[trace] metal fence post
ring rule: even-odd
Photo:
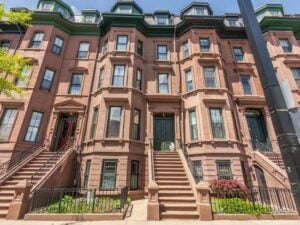
[[[94,213],[95,209],[95,203],[96,193],[96,189],[94,189],[93,192],[93,198],[92,209],[92,213]]]

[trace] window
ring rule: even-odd
[[[103,161],[102,170],[102,175],[101,180],[100,189],[114,189],[116,186],[117,167],[117,161],[115,160],[105,160]]]
[[[46,69],[44,73],[44,74],[41,84],[40,89],[48,91],[51,91],[51,89],[55,73],[55,72],[49,69]]]
[[[120,5],[118,9],[118,11],[119,13],[130,14],[132,13],[132,7],[129,5]]]
[[[168,15],[157,15],[156,18],[156,23],[159,25],[168,25],[169,23],[169,19]]]
[[[32,68],[31,66],[27,66],[23,68],[21,73],[23,78],[24,79],[21,79],[17,78],[16,81],[16,86],[24,88],[26,88],[28,84],[28,82],[32,73]]]
[[[211,44],[210,39],[208,38],[202,38],[199,40],[200,48],[201,52],[210,52]]]
[[[104,68],[101,68],[100,70],[98,84],[98,88],[102,88],[103,84],[104,74]]]
[[[47,3],[43,3],[42,6],[42,10],[45,11],[51,11],[52,10],[53,4]]]
[[[190,132],[190,136],[192,141],[194,140],[198,140],[198,130],[197,119],[196,110],[194,109],[190,110],[189,111],[189,116]]]
[[[186,83],[186,91],[188,92],[193,90],[193,81],[192,72],[190,68],[189,70],[185,71]]]
[[[216,67],[203,67],[205,83],[205,87],[210,88],[215,88],[217,87],[216,83],[215,68]]]
[[[39,48],[43,40],[44,34],[43,32],[35,32],[29,46],[31,48]]]
[[[3,50],[7,51],[9,49],[10,45],[10,41],[6,40],[4,40],[0,42],[0,48]]]
[[[281,16],[281,12],[277,10],[271,9],[269,9],[269,11],[272,17],[273,16]]]
[[[89,43],[85,42],[81,42],[79,45],[79,48],[77,58],[87,58],[89,49]]]
[[[201,181],[203,181],[203,175],[202,162],[199,160],[195,160],[197,161],[192,161],[193,176],[195,179],[196,183],[197,183]]]
[[[112,106],[109,108],[108,123],[108,124],[106,136],[109,138],[118,138],[119,136],[120,131],[121,117],[122,111],[122,107],[116,106]]]
[[[134,118],[133,133],[133,139],[136,140],[140,140],[140,123],[141,111],[137,109],[135,109],[134,112]]]
[[[247,95],[252,95],[251,82],[251,77],[248,75],[241,75],[240,78],[243,88],[244,94]]]
[[[39,129],[42,121],[43,115],[43,113],[39,112],[32,112],[31,118],[29,124],[25,137],[25,141],[31,142],[35,142],[38,135]]]
[[[138,185],[139,171],[139,161],[134,160],[132,161],[131,162],[131,169],[130,186],[130,190],[136,190],[138,189]]]
[[[291,53],[292,51],[292,47],[288,39],[279,39],[280,46],[281,46],[283,51],[285,52],[283,53]]]
[[[96,19],[96,17],[92,15],[85,15],[84,18],[84,22],[87,23],[95,23]]]
[[[234,47],[233,49],[235,60],[236,62],[240,62],[244,61],[244,53],[243,48],[239,47]]]
[[[121,51],[126,51],[127,49],[128,36],[124,35],[120,35],[118,36],[117,37],[117,43],[116,50]]]
[[[6,140],[8,139],[13,125],[16,117],[17,111],[17,109],[10,108],[12,109],[4,109],[4,111],[1,118],[0,129],[0,140]]]
[[[90,174],[91,160],[87,160],[86,163],[84,175],[83,186],[83,188],[87,188],[88,186],[89,176]]]
[[[106,40],[103,44],[102,49],[102,53],[105,54],[107,52],[108,48],[108,40]]]
[[[141,56],[143,56],[143,42],[139,40],[138,39],[137,46],[137,53]]]
[[[167,60],[168,58],[168,52],[167,45],[158,45],[157,48],[157,59],[160,60]]]
[[[139,69],[137,69],[136,74],[136,89],[141,90],[142,90],[142,71]]]
[[[59,37],[56,37],[52,48],[52,52],[59,55],[61,52],[64,42],[64,40]]]
[[[237,19],[233,19],[231,18],[232,19],[227,19],[228,23],[229,26],[236,27],[237,25],[238,20]]]
[[[218,160],[217,162],[216,160],[217,170],[218,179],[224,179],[228,180],[232,179],[231,164],[232,163],[228,160]]]
[[[98,115],[99,109],[97,108],[95,108],[93,114],[91,127],[90,132],[90,139],[93,139],[94,138],[97,125]]]
[[[187,41],[183,43],[182,46],[183,52],[183,56],[184,58],[188,56],[189,56],[190,52],[189,54],[189,45],[188,41]]]
[[[69,91],[69,94],[76,95],[80,94],[81,92],[81,86],[83,74],[73,74],[72,76],[71,83]]]
[[[125,70],[126,66],[124,65],[115,65],[114,67],[114,71],[112,83],[113,86],[120,87],[124,86],[124,82]]]
[[[213,138],[225,138],[225,133],[222,114],[222,109],[220,108],[211,108],[209,109],[210,113],[211,126],[212,130]]]
[[[298,68],[291,68],[295,81],[299,89],[300,87],[300,67]]]
[[[164,94],[169,93],[168,78],[168,74],[159,74],[158,77],[158,92]]]

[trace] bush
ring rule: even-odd
[[[210,183],[210,187],[211,191],[219,197],[228,197],[230,196],[235,197],[236,195],[240,196],[241,195],[245,196],[247,191],[247,190],[246,186],[235,179],[233,180],[218,179],[214,180]]]
[[[262,205],[262,204],[254,203],[246,199],[236,198],[213,198],[211,199],[212,209],[214,213],[235,214],[253,214],[257,215],[266,214],[270,214],[272,213],[272,209],[271,207]]]

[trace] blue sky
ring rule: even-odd
[[[137,3],[143,8],[144,12],[148,12],[150,13],[156,10],[168,10],[175,14],[179,14],[180,10],[184,8],[187,5],[196,0],[136,0]],[[112,6],[117,0],[63,0],[63,1],[79,10],[86,8],[95,8],[101,11],[109,11]],[[215,15],[222,15],[226,12],[238,12],[237,0],[202,0],[202,2],[208,2],[212,8]],[[280,3],[284,5],[286,15],[287,14],[300,14],[300,4],[299,0],[252,0],[254,7],[258,7],[264,4],[269,3]],[[36,7],[38,0],[0,0],[0,2],[4,2],[7,8],[24,6],[30,9],[34,9]]]

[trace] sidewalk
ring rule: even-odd
[[[147,221],[147,200],[132,201],[132,207],[129,211],[130,216],[121,221],[98,221],[88,222],[90,221],[84,222],[63,222],[65,221],[60,222],[42,221],[12,221],[0,220],[0,225],[300,225],[300,220],[287,221],[281,220],[276,220],[264,221],[260,220],[250,221],[210,221],[208,222],[196,220],[174,220],[152,221]]]

